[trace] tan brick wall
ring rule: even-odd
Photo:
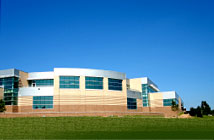
[[[176,111],[172,111],[171,108],[172,107],[167,107],[169,106],[165,107],[143,107],[143,109],[142,109],[144,113],[148,112],[149,113],[163,113],[165,117],[178,117],[178,115],[181,111],[180,110]]]
[[[140,107],[136,110],[127,110],[127,108],[123,106],[119,106],[117,105],[113,106],[109,105],[70,105],[63,105],[61,106],[54,106],[54,108],[52,109],[32,109],[32,106],[19,106],[18,109],[20,113],[43,113],[65,113],[69,113],[82,114],[82,116],[88,116],[87,112],[88,113],[90,113],[90,112],[94,114],[98,113],[103,114],[108,113],[111,115],[115,114],[125,113],[125,114],[130,112],[143,113],[138,115],[147,114],[162,114],[166,117],[177,117],[180,111],[173,111],[172,112],[171,107],[157,107],[153,108],[149,107]],[[7,112],[14,112],[14,108],[11,108],[14,106],[7,106]],[[60,112],[58,112],[58,107],[60,107]],[[102,116],[104,115],[100,115]]]
[[[31,96],[22,96],[24,97],[20,96],[22,97],[19,96],[18,101],[18,105],[21,106],[32,106],[33,102],[33,97]]]
[[[28,87],[28,81],[27,83],[28,73],[21,71],[19,71],[20,78],[19,82],[19,86],[22,87]]]
[[[179,103],[178,103],[180,111],[182,109],[181,106],[181,98],[179,96]]]
[[[142,113],[136,112],[91,112],[69,113],[56,113],[44,112],[46,113],[42,112],[44,113],[12,113],[14,114],[8,113],[0,113],[0,118],[5,118],[22,117],[55,117],[72,116],[105,116],[103,117],[110,116],[121,116],[132,115],[136,115],[151,116],[149,115],[156,116],[163,116],[163,114],[157,113],[144,113],[140,112]]]
[[[18,106],[7,105],[6,107],[6,111],[4,112],[8,112],[13,113],[11,112],[15,113],[19,112],[18,107]]]
[[[143,103],[142,105],[142,100],[141,99],[137,99],[137,109],[138,111],[142,111]]]
[[[60,112],[71,112],[77,113],[84,112],[100,112],[107,111],[126,112],[127,110],[128,109],[124,106],[114,105],[62,105],[60,106],[56,105],[58,106],[55,105],[53,109],[33,109],[32,106],[19,106],[19,112],[29,112],[27,113],[36,112],[59,112],[58,110],[60,110]]]
[[[3,99],[4,93],[4,89],[0,87],[0,99]]]

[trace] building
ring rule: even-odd
[[[132,79],[128,79],[124,73],[112,71],[89,69],[65,68],[54,68],[54,70],[50,72],[34,72],[28,73],[16,69],[0,70],[0,98],[3,98],[6,104],[7,112],[20,112],[18,113],[26,112],[30,113],[41,112],[93,112],[114,112],[124,112],[163,113],[166,115],[176,113],[171,110],[172,101],[175,101],[179,106],[180,111],[184,103],[175,91],[165,92],[160,92],[158,86],[147,77]]]

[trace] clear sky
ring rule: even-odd
[[[157,84],[162,91],[175,90],[183,99],[187,109],[191,106],[196,107],[202,100],[206,100],[214,109],[214,7],[214,0],[127,0],[1,0],[1,6],[0,57],[0,69],[16,68],[27,72],[52,71],[54,67],[66,67],[89,68],[112,70],[126,73],[128,78],[142,77],[147,76]]]

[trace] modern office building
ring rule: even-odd
[[[128,79],[124,73],[112,71],[89,69],[67,68],[56,68],[50,72],[34,72],[28,73],[16,69],[0,70],[0,97],[5,101],[7,112],[27,112],[31,113],[40,112],[76,112],[74,113],[83,112],[143,112],[147,113],[151,112],[155,112],[167,114],[174,113],[171,109],[172,100],[174,101],[179,105],[179,109],[182,110],[183,103],[181,99],[175,91],[165,92],[161,92],[156,84],[152,82],[149,78],[145,77],[144,78]]]

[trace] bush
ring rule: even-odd
[[[189,113],[191,116],[203,117],[201,107],[199,106],[196,108],[191,107]]]
[[[178,104],[177,105],[175,101],[172,101],[172,103],[171,107],[172,111],[177,111],[179,107]]]
[[[210,115],[210,114],[214,115],[214,110],[211,110],[211,109],[207,102],[206,101],[202,101],[201,104],[201,106],[199,106],[196,108],[191,107],[189,113],[191,116],[203,117],[203,115]]]
[[[190,110],[189,114],[192,116],[196,116],[197,112],[197,110],[195,108],[191,107]]]
[[[2,112],[6,111],[5,103],[1,98],[0,103],[0,112]]]
[[[201,107],[199,105],[196,110],[197,116],[198,117],[203,117]]]
[[[211,111],[212,116],[214,116],[214,110]]]

